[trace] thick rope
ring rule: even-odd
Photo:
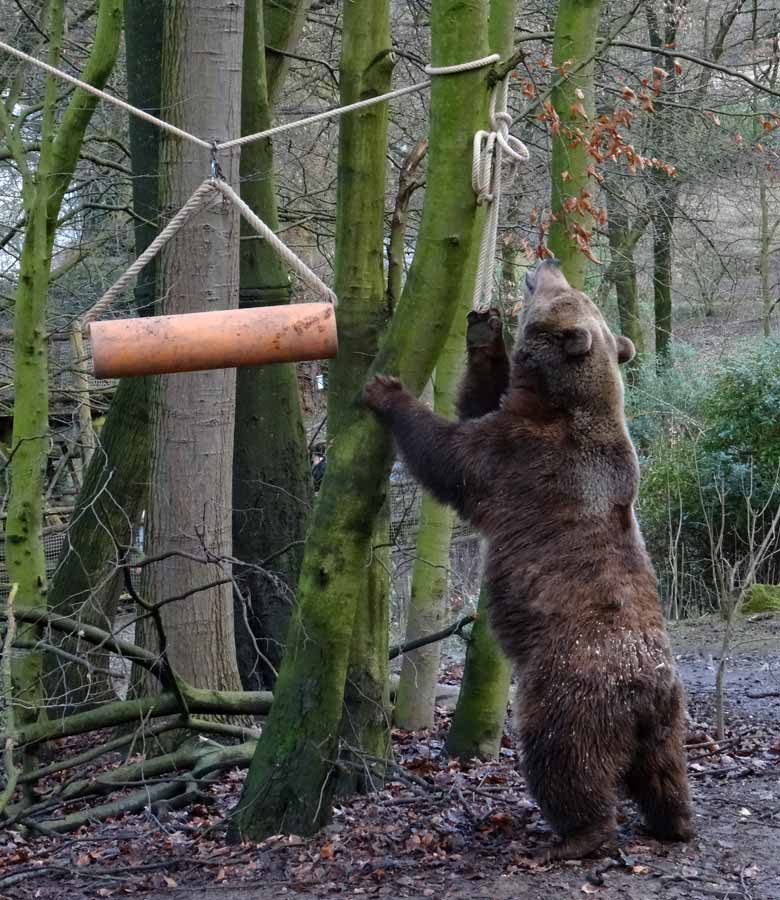
[[[242,199],[239,195],[227,182],[216,179],[210,179],[207,183],[233,202],[248,223],[268,242],[289,267],[293,271],[313,290],[335,306],[338,300],[335,294],[301,259],[280,240],[269,226],[260,219]]]
[[[80,319],[83,328],[107,311],[131,281],[157,254],[168,241],[176,235],[184,226],[205,204],[209,196],[213,191],[213,186],[210,180],[202,183],[185,204],[126,271]]]
[[[507,82],[505,77],[494,89],[491,99],[491,132],[481,131],[475,135],[472,180],[478,203],[489,205],[482,237],[474,298],[475,309],[490,302],[493,263],[495,252],[501,184],[502,153],[506,153],[512,162],[512,172],[518,162],[527,161],[529,154],[523,143],[509,134],[511,118],[507,112]],[[168,224],[120,278],[80,320],[84,327],[104,313],[142,269],[205,203],[209,193],[216,190],[232,201],[252,227],[266,239],[292,270],[315,291],[335,305],[337,297],[304,262],[280,240],[227,183],[216,177],[204,182]],[[218,151],[248,144],[325,119],[338,117],[363,108],[428,88],[432,82],[421,82],[256,133],[222,142],[206,141],[54,67],[0,40],[0,49],[126,111],[131,114],[176,136],[209,150],[213,159]],[[482,58],[448,66],[425,66],[426,73],[433,76],[443,76],[476,70],[500,61],[500,54],[492,54]]]
[[[116,106],[141,119],[183,139],[191,142],[207,149],[211,149],[211,143],[195,136],[128,103],[54,67],[26,53],[0,41],[0,49],[53,75],[79,88]]]
[[[270,128],[264,131],[218,143],[216,147],[218,151],[255,142],[294,129],[313,123],[331,118],[336,118],[353,111],[408,94],[420,91],[430,86],[431,81],[424,81],[383,94],[340,107],[330,109],[303,119],[297,120]]]
[[[274,233],[251,209],[225,181],[217,178],[210,178],[203,182],[174,217],[127,270],[80,319],[83,328],[104,314],[122,293],[131,281],[187,223],[207,202],[211,194],[220,193],[234,204],[249,224],[264,238],[295,273],[314,291],[335,306],[337,301],[335,293],[291,250]]]
[[[501,55],[496,53],[482,58],[448,66],[437,67],[430,65],[426,65],[424,71],[430,76],[456,74],[463,72],[475,70],[493,64],[501,59]]]
[[[1,41],[0,49],[104,100],[143,120],[183,139],[214,152],[255,142],[287,131],[330,118],[335,118],[356,110],[425,89],[431,85],[430,81],[421,82],[347,105],[327,110],[309,117],[274,127],[267,130],[222,142],[207,141],[150,114],[130,104]],[[494,54],[483,58],[447,67],[426,67],[425,72],[432,75],[443,75],[474,70],[493,64],[500,59],[500,55]]]
[[[496,84],[492,93],[490,105],[490,119],[491,131],[479,131],[475,134],[473,146],[472,181],[478,204],[488,206],[481,241],[473,298],[473,309],[479,310],[489,307],[491,303],[497,239],[502,181],[502,164],[505,154],[509,161],[509,178],[514,177],[518,165],[531,157],[524,143],[509,133],[512,117],[507,111],[508,95],[508,79],[504,78]]]

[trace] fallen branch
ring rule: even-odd
[[[46,721],[32,724],[20,730],[18,740],[20,746],[27,745],[111,727],[146,718],[158,718],[182,712],[178,698],[172,691],[158,695],[130,700],[114,701],[87,711],[52,721]],[[205,715],[249,716],[268,715],[274,695],[269,692],[218,691],[198,688],[180,682],[180,689],[185,698],[189,713]]]
[[[110,633],[96,626],[88,625],[71,618],[60,616],[45,609],[32,607],[15,612],[17,620],[32,624],[40,624],[74,637],[78,637],[99,648],[104,649],[126,658],[150,672],[164,684],[166,679],[171,676],[158,655],[136,645],[113,637]],[[7,613],[0,613],[4,619]]]
[[[392,660],[400,655],[447,638],[456,634],[462,636],[462,629],[467,625],[475,621],[477,617],[476,612],[465,616],[443,629],[435,633],[391,647],[389,651],[389,659]]]
[[[39,823],[44,829],[61,834],[75,830],[86,824],[129,813],[139,812],[187,791],[193,780],[194,772],[188,772],[169,783],[151,786],[135,791],[114,801],[89,809],[70,814],[61,819],[52,819]],[[243,768],[248,767],[254,754],[256,741],[249,741],[241,745],[201,751],[193,764],[201,774],[237,767]]]
[[[780,697],[780,691],[756,692],[747,691],[746,694],[747,697],[753,699],[760,699]]]

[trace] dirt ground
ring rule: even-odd
[[[158,818],[150,812],[105,823],[63,839],[29,838],[19,834],[0,835],[0,898],[58,900],[131,895],[159,900],[278,900],[282,896],[303,900],[341,895],[464,900],[542,900],[592,895],[609,900],[740,898],[747,900],[780,900],[780,618],[745,621],[736,637],[728,677],[728,734],[720,745],[711,742],[715,677],[722,627],[716,619],[678,625],[670,629],[678,663],[687,687],[692,721],[689,764],[699,835],[689,846],[663,845],[645,836],[634,811],[625,804],[618,849],[604,858],[541,868],[530,862],[526,852],[549,841],[550,834],[525,789],[510,738],[505,739],[500,762],[462,767],[448,760],[442,751],[447,719],[443,712],[438,729],[424,733],[396,732],[397,779],[375,795],[352,798],[337,806],[332,824],[312,840],[278,837],[256,846],[226,847],[223,839],[225,818],[238,796],[243,775],[236,772],[215,790],[214,804]]]

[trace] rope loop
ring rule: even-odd
[[[508,162],[506,176],[511,182],[519,165],[530,160],[530,154],[524,143],[510,133],[512,118],[508,111],[508,81],[506,77],[495,85],[491,94],[489,115],[490,131],[480,129],[473,138],[472,183],[478,205],[487,207],[487,212],[480,247],[479,258],[473,297],[473,309],[479,310],[490,306],[498,227],[498,220],[502,183],[502,166],[504,159]]]

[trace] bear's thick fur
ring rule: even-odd
[[[683,691],[676,673],[661,612],[654,573],[634,516],[639,466],[624,420],[623,391],[618,365],[634,356],[631,341],[613,335],[593,301],[570,287],[554,261],[546,261],[528,276],[530,298],[521,317],[509,373],[497,313],[471,314],[469,325],[469,364],[460,395],[460,422],[449,422],[433,414],[395,379],[380,375],[365,389],[365,400],[391,430],[412,473],[438,500],[452,505],[487,536],[486,576],[494,630],[518,674],[517,715],[529,788],[561,840],[544,854],[547,859],[584,857],[615,836],[617,795],[622,787],[638,803],[650,832],[661,839],[686,840],[694,834],[685,765]]]

